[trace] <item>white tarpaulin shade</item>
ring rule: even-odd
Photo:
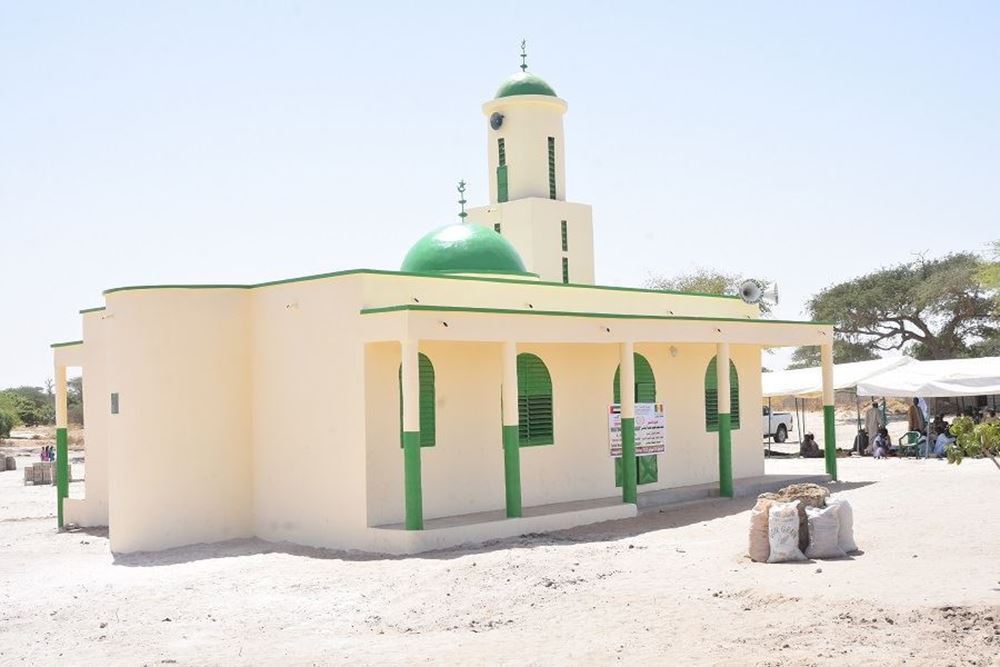
[[[762,374],[763,398],[782,396],[817,396],[822,394],[822,367],[816,367],[766,373]],[[889,358],[833,365],[834,390],[852,389],[862,381],[896,368],[904,367],[915,362],[912,358],[905,356]]]
[[[868,396],[917,397],[950,397],[1000,394],[1000,357],[984,357],[986,358],[919,361],[876,375],[858,383],[858,394]]]

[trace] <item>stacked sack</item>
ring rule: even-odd
[[[853,512],[848,500],[840,498],[830,498],[829,489],[813,484],[797,484],[782,489],[777,493],[762,493],[752,511],[749,538],[749,556],[753,561],[770,563],[822,558],[839,558],[857,550],[853,535]]]

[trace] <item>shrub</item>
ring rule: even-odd
[[[985,456],[993,457],[1000,453],[1000,422],[976,424],[971,417],[960,417],[955,419],[949,430],[957,440],[946,448],[946,453],[949,463],[960,464],[965,457],[972,457],[977,458]]]

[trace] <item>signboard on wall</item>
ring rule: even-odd
[[[666,430],[664,407],[662,403],[635,403],[635,433],[636,455],[641,455],[661,453],[665,451]],[[611,456],[616,458],[622,456],[621,419],[620,403],[609,405],[608,420],[610,451]]]

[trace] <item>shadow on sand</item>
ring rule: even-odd
[[[636,537],[647,533],[704,523],[748,511],[756,502],[755,495],[731,499],[715,498],[641,509],[638,517],[603,522],[547,533],[534,533],[471,545],[466,545],[412,555],[392,555],[358,551],[346,551],[267,541],[259,538],[244,538],[209,544],[199,544],[169,549],[163,551],[114,554],[114,564],[127,567],[152,567],[180,564],[211,559],[244,557],[276,553],[318,559],[350,561],[387,561],[413,559],[448,560],[476,554],[496,551],[591,543],[614,542]],[[857,482],[831,482],[827,484],[834,493],[860,488],[876,483],[869,481]],[[79,532],[106,537],[107,529],[86,529]]]

